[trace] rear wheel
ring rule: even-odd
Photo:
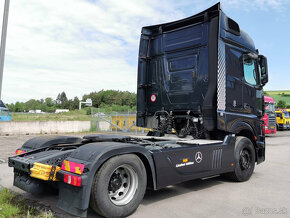
[[[255,152],[254,147],[251,141],[247,138],[242,136],[239,136],[236,138],[234,155],[235,161],[235,168],[234,172],[228,173],[224,175],[226,177],[231,179],[235,181],[241,182],[249,180],[253,173],[255,165]]]
[[[105,162],[95,176],[91,192],[90,203],[91,208],[100,215],[107,217],[126,217],[133,213],[137,208],[142,200],[145,193],[147,182],[147,177],[145,168],[139,157],[133,154],[127,154],[114,157]]]

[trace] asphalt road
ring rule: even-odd
[[[237,183],[226,180],[219,177],[203,180],[195,180],[168,187],[158,191],[147,191],[143,201],[136,212],[131,216],[132,218],[151,217],[165,218],[186,217],[290,217],[290,131],[283,131],[266,138],[267,149],[266,150],[266,161],[256,167],[253,175],[249,181],[242,183]],[[52,193],[47,193],[41,196],[35,197],[13,186],[13,175],[12,168],[7,168],[7,162],[0,164],[0,175],[1,185],[12,189],[20,193],[32,203],[38,206],[53,210],[57,217],[71,217],[60,210],[56,208],[57,195]],[[0,159],[7,161],[7,157],[14,154],[16,148],[28,139],[35,136],[4,136],[0,138]],[[89,211],[88,217],[98,217],[91,211]]]

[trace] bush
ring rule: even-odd
[[[279,100],[276,106],[276,107],[281,108],[285,108],[286,106],[286,102],[282,100]]]

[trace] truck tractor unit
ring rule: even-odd
[[[151,128],[150,136],[136,136],[92,134],[81,138],[66,136],[33,138],[24,143],[16,152],[15,156],[9,158],[9,166],[14,168],[14,185],[28,192],[39,194],[45,189],[56,188],[59,194],[57,206],[68,213],[77,216],[85,217],[89,207],[103,217],[124,217],[133,213],[138,207],[143,198],[146,189],[158,190],[168,186],[195,179],[221,175],[239,182],[247,181],[253,173],[255,165],[265,161],[265,137],[262,117],[264,113],[264,99],[262,89],[268,80],[267,59],[259,54],[252,40],[239,26],[235,21],[225,15],[219,3],[196,15],[174,22],[146,27],[142,29],[139,51],[137,103],[137,126]],[[171,132],[175,132],[180,137],[174,136]]]
[[[265,112],[265,113],[262,119],[263,119],[264,123],[265,130],[265,134],[275,134],[276,132],[276,121],[275,106],[275,102],[273,98],[266,96],[264,96]]]
[[[2,101],[0,99],[0,121],[11,121],[12,119],[8,109]]]
[[[289,130],[290,128],[290,120],[289,113],[288,111],[283,109],[284,110],[276,110],[275,113],[276,114],[277,130]]]

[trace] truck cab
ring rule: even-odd
[[[266,96],[264,96],[265,112],[265,113],[262,119],[263,119],[265,127],[265,134],[272,134],[276,133],[276,121],[275,106],[275,102],[273,98]]]
[[[279,111],[275,111],[276,115],[277,127],[278,130],[285,130],[290,129],[290,124],[289,120],[290,122],[289,112],[286,110],[277,110]]]
[[[0,121],[11,121],[12,119],[8,109],[2,101],[0,99]]]
[[[207,10],[189,18],[165,24],[143,27],[140,41],[138,75],[137,106],[137,125],[154,130],[148,134],[161,135],[175,131],[180,138],[190,135],[194,138],[221,139],[228,134],[234,134],[248,137],[255,145],[262,159],[264,151],[264,135],[262,131],[264,107],[263,86],[268,82],[267,58],[259,53],[249,35],[240,28],[239,24],[225,14],[217,4]]]

